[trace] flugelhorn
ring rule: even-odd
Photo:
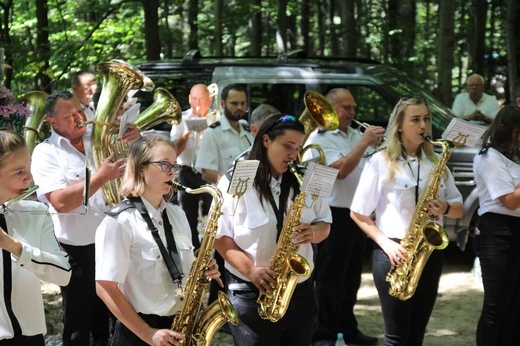
[[[360,127],[365,128],[363,129],[368,129],[371,125],[365,122],[361,122],[353,118],[352,121],[358,125]],[[373,145],[374,149],[376,149],[386,140],[386,136],[383,136],[383,137],[377,140]]]

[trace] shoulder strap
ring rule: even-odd
[[[181,268],[180,263],[180,259],[177,253],[175,252],[176,256],[168,252],[161,239],[158,230],[152,221],[140,197],[129,197],[128,199],[135,207],[139,212],[145,221],[146,221],[154,239],[158,246],[169,272],[173,282],[181,286],[181,282],[184,275],[178,268]]]

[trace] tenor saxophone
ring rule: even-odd
[[[171,330],[184,334],[186,338],[186,346],[210,346],[215,334],[227,321],[235,325],[238,323],[237,313],[227,297],[223,292],[219,292],[218,299],[211,304],[204,310],[203,305],[203,300],[209,285],[209,281],[205,274],[207,266],[212,257],[215,238],[223,200],[221,192],[215,187],[211,185],[205,185],[196,189],[190,189],[176,182],[172,182],[172,186],[191,194],[211,193],[213,201],[204,229],[203,239],[196,259],[193,263],[184,290],[184,297],[181,306],[172,323]]]
[[[308,261],[302,256],[297,253],[299,246],[293,243],[292,234],[295,227],[299,225],[306,196],[304,192],[300,192],[295,198],[291,205],[284,222],[274,254],[271,258],[269,267],[276,273],[276,278],[277,282],[274,290],[260,295],[257,300],[259,304],[258,311],[261,318],[266,319],[272,322],[276,322],[284,316],[289,305],[292,295],[300,277],[306,277],[310,275],[311,270]],[[289,163],[289,170],[294,174],[301,186],[301,178],[294,163]]]
[[[432,221],[435,217],[428,211],[428,202],[433,199],[437,198],[438,189],[447,163],[452,153],[449,143],[444,140],[432,141],[427,135],[424,139],[435,145],[442,146],[442,152],[439,160],[432,170],[428,181],[417,205],[412,219],[410,223],[405,236],[400,243],[407,253],[401,266],[391,267],[386,277],[386,281],[390,283],[389,294],[403,301],[407,300],[412,297],[415,292],[425,265],[433,250],[441,250],[447,247],[449,239],[445,231],[439,224]]]

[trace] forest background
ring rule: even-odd
[[[273,56],[299,48],[308,56],[354,57],[369,58],[398,68],[433,92],[450,106],[455,94],[462,90],[468,74],[479,73],[486,78],[487,90],[508,102],[510,87],[519,78],[520,28],[520,7],[515,0],[427,0],[423,1],[395,0],[170,0],[0,0],[0,48],[4,48],[6,68],[1,80],[19,96],[30,90],[43,90],[47,92],[70,88],[70,74],[79,69],[95,70],[96,63],[119,58],[133,64],[148,60],[156,60],[182,56],[189,50],[198,49],[203,56]]]

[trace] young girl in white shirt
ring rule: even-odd
[[[373,275],[376,287],[380,298],[385,327],[383,345],[422,345],[426,327],[436,299],[439,279],[442,271],[442,251],[434,251],[426,264],[416,291],[410,299],[403,301],[389,294],[390,284],[384,279],[392,266],[401,266],[407,252],[400,244],[411,222],[418,202],[428,180],[430,173],[438,160],[431,143],[425,141],[423,135],[431,135],[431,116],[426,100],[420,97],[402,98],[394,108],[387,131],[387,139],[383,145],[386,149],[373,155],[364,168],[351,208],[351,216],[359,226],[375,243],[372,260]],[[463,210],[461,195],[455,186],[453,177],[446,167],[436,198],[430,201],[428,207],[430,213],[437,218],[436,222],[442,224],[443,215],[448,217],[457,218],[462,216]],[[375,211],[375,223],[370,217]]]

